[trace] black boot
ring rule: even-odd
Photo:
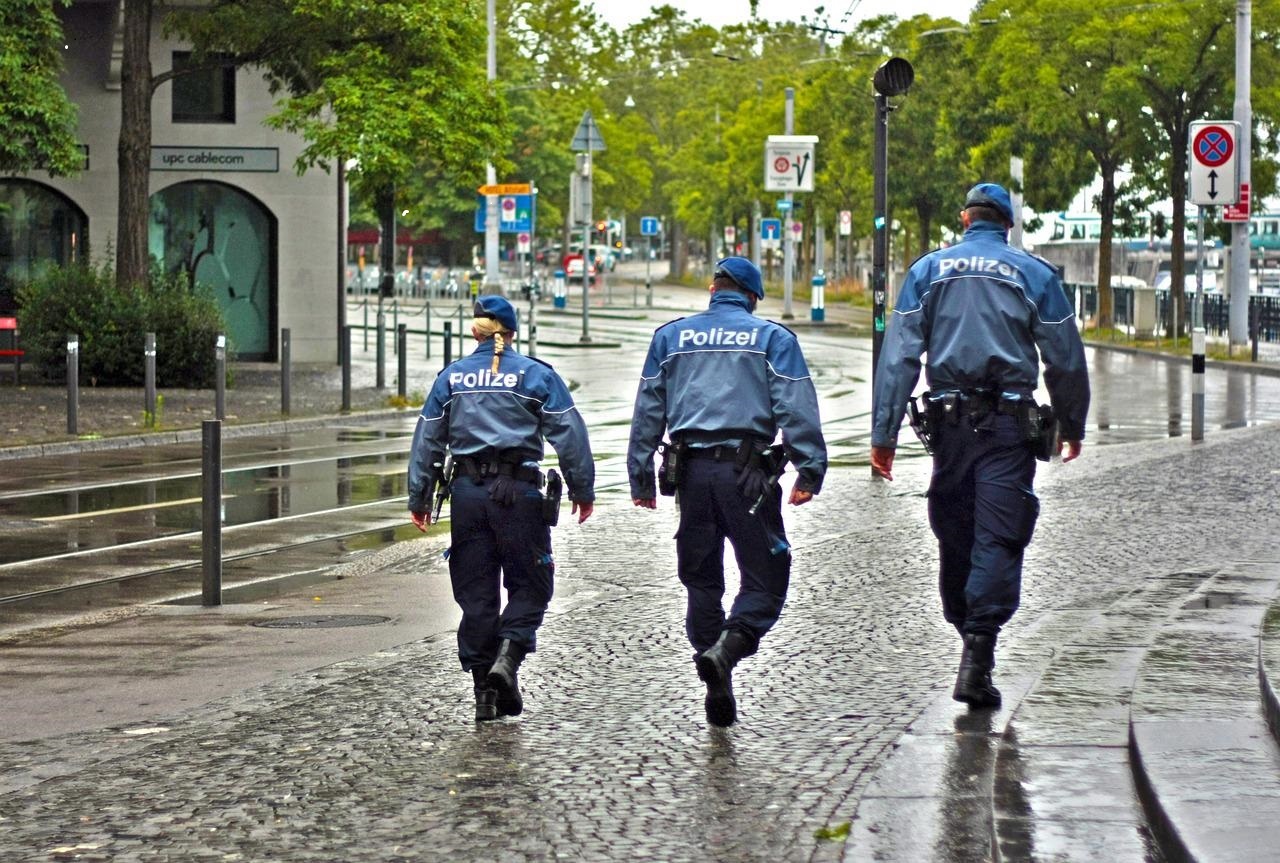
[[[516,716],[521,714],[523,709],[522,697],[518,687],[517,670],[526,653],[525,647],[508,639],[504,639],[501,643],[498,654],[488,674],[488,685],[495,689],[497,694],[496,708],[500,716]]]
[[[706,684],[705,710],[708,721],[713,725],[727,727],[736,722],[736,703],[732,689],[731,672],[741,658],[751,653],[753,645],[750,638],[742,632],[733,629],[723,631],[715,644],[695,658],[695,665],[699,676]]]
[[[496,705],[497,691],[487,683],[488,668],[472,668],[476,706],[475,718],[477,722],[497,719],[498,714]]]
[[[997,707],[1002,703],[1001,694],[992,681],[991,672],[994,666],[994,652],[996,640],[994,635],[965,635],[964,647],[953,695],[953,699],[969,704],[971,708],[982,708]]]

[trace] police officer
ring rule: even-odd
[[[913,263],[900,293],[880,356],[873,397],[872,468],[890,481],[898,431],[920,371],[922,354],[927,354],[924,416],[930,427],[934,463],[928,497],[929,520],[939,543],[942,613],[963,637],[963,653],[952,697],[973,707],[997,707],[1002,699],[991,678],[997,634],[1018,608],[1024,548],[1029,544],[1040,507],[1032,487],[1036,465],[1031,439],[1051,434],[1033,399],[1041,363],[1060,438],[1041,455],[1064,452],[1064,463],[1080,456],[1090,392],[1083,349],[1073,312],[1053,265],[1007,244],[1006,234],[1015,219],[1008,191],[995,183],[979,183],[968,192],[961,216],[965,234],[958,244],[929,253]]]
[[[592,514],[594,497],[594,466],[586,428],[564,382],[549,365],[516,352],[511,345],[518,325],[514,307],[501,296],[485,295],[475,301],[471,333],[479,344],[472,354],[448,366],[438,375],[422,409],[413,440],[408,474],[409,508],[413,523],[425,532],[432,504],[431,496],[445,462],[446,447],[452,451],[450,575],[454,597],[463,612],[457,636],[461,667],[473,674],[477,721],[519,715],[524,709],[516,672],[524,656],[536,648],[536,634],[552,596],[554,568],[538,465],[544,455],[543,438],[554,446],[580,524]],[[507,604],[500,609],[500,585],[507,590]]]
[[[780,456],[784,452],[799,473],[789,503],[803,505],[819,492],[827,464],[815,390],[795,335],[781,325],[753,316],[764,291],[760,270],[746,258],[730,257],[716,263],[708,310],[656,329],[645,361],[635,403],[628,456],[630,487],[635,506],[656,509],[654,456],[666,429],[664,484],[678,485],[679,527],[677,535],[678,575],[687,590],[686,633],[695,651],[695,669],[706,685],[705,711],[710,724],[729,727],[737,718],[730,673],[740,659],[753,653],[780,615],[788,586],[791,556],[781,515]],[[727,620],[721,604],[724,591],[723,550],[726,537],[734,548],[742,580]],[[780,429],[782,445],[772,446]]]

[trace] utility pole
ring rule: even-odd
[[[794,246],[791,236],[791,224],[794,219],[793,200],[793,192],[788,190],[785,196],[786,204],[785,217],[782,232],[783,251],[784,299],[782,317],[785,321],[794,318],[792,307],[793,294]],[[784,131],[787,136],[794,135],[794,109],[795,89],[788,86],[785,90],[785,120]]]
[[[489,293],[501,293],[499,240],[500,236],[498,195],[486,194],[485,199],[485,286]],[[487,0],[486,9],[488,34],[487,57],[487,80],[492,83],[496,80],[497,72],[496,47],[496,0]],[[496,169],[490,161],[486,166],[486,185],[491,187],[497,184]]]
[[[1233,119],[1239,125],[1236,140],[1240,191],[1249,190],[1251,181],[1251,128],[1252,116],[1250,90],[1251,86],[1251,0],[1237,0],[1236,9],[1235,99],[1233,109]],[[1229,341],[1232,346],[1248,344],[1249,290],[1249,221],[1245,220],[1232,223],[1229,283]],[[1252,205],[1245,195],[1241,194],[1239,203],[1246,211]]]

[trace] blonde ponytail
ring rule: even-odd
[[[490,373],[496,374],[498,372],[501,356],[505,348],[505,344],[511,333],[495,319],[486,317],[478,317],[473,319],[472,325],[474,330],[484,338],[492,337],[494,341],[494,355]]]

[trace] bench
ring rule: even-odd
[[[9,358],[14,366],[14,385],[20,384],[20,373],[22,360],[26,353],[20,348],[18,337],[19,332],[17,318],[10,316],[0,316],[0,358]]]

